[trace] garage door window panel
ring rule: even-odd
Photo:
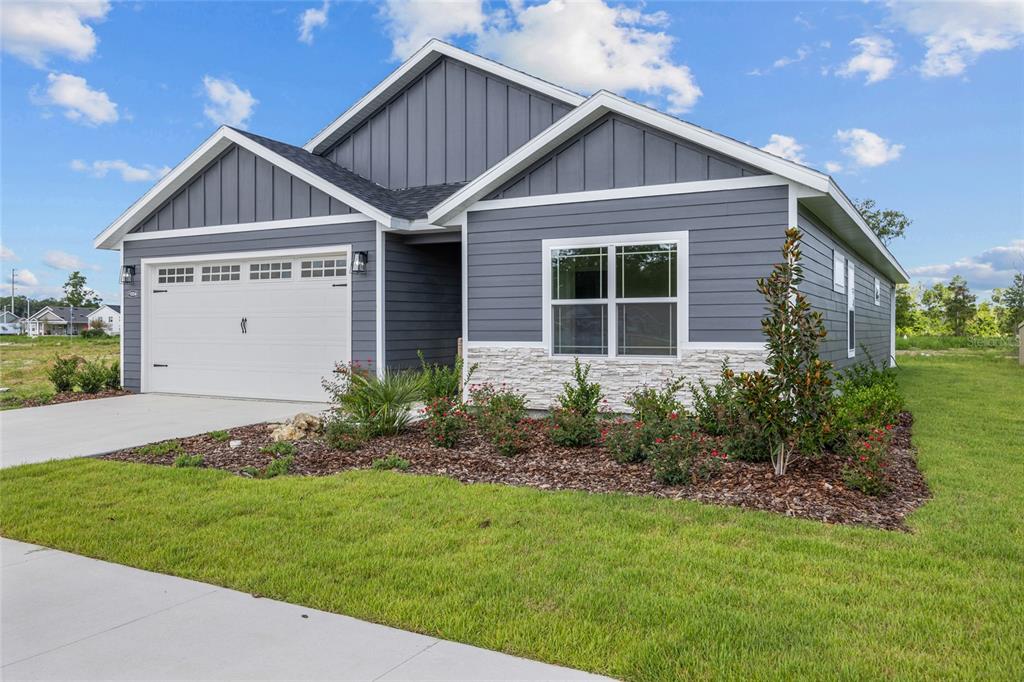
[[[292,262],[288,261],[282,261],[280,262],[272,262],[254,263],[250,265],[250,280],[271,280],[292,279]]]
[[[157,279],[159,284],[185,284],[194,282],[194,267],[168,267],[157,269]]]
[[[305,279],[312,278],[321,278],[344,277],[347,273],[346,260],[343,258],[329,258],[325,259],[320,259],[304,260],[300,262],[300,277]]]
[[[237,264],[228,264],[226,265],[217,265],[201,266],[200,282],[221,282],[240,281],[241,266]]]

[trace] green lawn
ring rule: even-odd
[[[842,527],[690,502],[460,484],[447,479],[363,470],[325,478],[250,480],[216,471],[175,469],[89,460],[26,466],[0,472],[0,531],[5,536],[217,584],[490,648],[634,680],[693,678],[1017,678],[1024,655],[1024,372],[1007,358],[989,353],[902,356],[901,380],[917,418],[915,433],[923,468],[936,497],[911,517],[914,534]]]
[[[11,390],[0,395],[0,408],[19,407],[25,399],[44,399],[54,394],[54,389],[45,375],[55,355],[76,355],[90,361],[101,360],[108,363],[119,358],[120,349],[118,337],[92,339],[76,337],[50,336],[46,337],[6,336],[0,338],[0,385]]]

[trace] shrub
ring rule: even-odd
[[[502,455],[510,457],[524,450],[528,443],[532,424],[531,420],[525,418],[515,422],[497,421],[489,435],[489,440]]]
[[[680,415],[685,413],[685,408],[676,396],[685,385],[685,380],[668,378],[658,387],[644,385],[636,389],[625,399],[625,403],[631,408],[635,419],[645,423],[666,421],[673,413]]]
[[[83,362],[82,358],[75,356],[64,357],[56,354],[53,365],[47,371],[47,377],[53,385],[56,392],[59,393],[69,392],[73,390],[77,379],[77,372],[79,364]]]
[[[896,383],[895,373],[892,369],[881,364],[876,364],[867,346],[861,345],[861,350],[866,360],[857,363],[839,372],[837,386],[841,392],[845,392],[851,389],[865,388],[877,385],[890,385],[895,387]]]
[[[853,441],[848,448],[849,455],[843,471],[843,480],[847,486],[873,496],[885,495],[891,489],[891,481],[888,472],[888,447],[894,425],[889,424],[884,428],[876,428],[864,437]]]
[[[170,440],[146,445],[137,448],[137,452],[144,456],[152,456],[177,455],[186,454],[182,445],[179,440]]]
[[[554,444],[562,446],[575,447],[590,446],[599,440],[600,432],[596,414],[586,415],[576,411],[559,407],[552,410],[550,421],[549,437]]]
[[[224,442],[230,439],[231,435],[228,431],[224,430],[214,430],[216,431],[211,431],[208,435],[213,439],[218,442]]]
[[[693,410],[698,426],[706,433],[717,436],[726,435],[732,428],[737,418],[739,409],[738,396],[739,381],[734,373],[729,367],[727,358],[722,363],[718,382],[711,386],[702,378],[698,379],[697,384],[690,384],[693,398]]]
[[[119,360],[114,359],[106,369],[107,373],[105,381],[105,388],[109,390],[117,390],[121,388],[120,364]]]
[[[286,441],[278,441],[264,446],[260,448],[260,452],[266,454],[270,454],[276,457],[284,457],[293,456],[297,451],[296,447],[293,443]]]
[[[422,351],[417,351],[421,366],[421,372],[423,379],[423,400],[429,403],[439,398],[446,398],[455,403],[461,402],[462,396],[464,359],[457,355],[452,365],[428,364]],[[467,384],[479,365],[475,364],[468,368],[465,379]]]
[[[476,419],[481,431],[487,434],[499,426],[516,424],[527,416],[525,396],[504,386],[497,388],[490,384],[482,384],[470,388],[470,412]]]
[[[104,329],[100,328],[91,328],[80,331],[80,337],[88,339],[91,338],[104,338],[108,336]]]
[[[591,364],[581,365],[579,358],[575,358],[571,381],[563,383],[563,392],[556,398],[558,405],[552,410],[549,434],[552,441],[558,445],[576,447],[593,445],[599,439],[598,412],[603,396],[600,385],[588,381],[591,368]]]
[[[93,361],[89,362],[84,362],[79,365],[76,374],[76,382],[83,392],[93,394],[100,392],[106,385],[109,373],[107,366],[99,361]]]
[[[400,470],[404,471],[408,469],[410,465],[409,461],[391,452],[386,457],[374,459],[371,466],[376,470]]]
[[[183,453],[176,458],[173,463],[173,467],[178,468],[195,468],[203,466],[204,462],[203,456],[199,454],[195,455],[190,455]]]
[[[899,414],[903,409],[903,398],[896,384],[888,382],[849,388],[834,400],[835,436],[832,443],[838,447],[843,447],[844,441],[855,440],[878,426],[895,422]]]
[[[697,453],[697,439],[691,434],[672,434],[667,438],[656,438],[651,451],[650,457],[655,479],[660,482],[667,485],[680,485],[690,482],[693,459]]]
[[[622,463],[629,463],[642,461],[648,454],[643,422],[627,420],[620,417],[610,422],[606,422],[601,432],[602,443],[608,450],[615,461]]]
[[[422,410],[426,417],[426,432],[432,443],[441,447],[450,448],[457,443],[466,426],[466,414],[461,404],[448,397],[436,397]]]
[[[324,439],[329,447],[343,451],[353,451],[359,449],[366,441],[365,431],[361,426],[345,415],[337,413],[324,424]]]
[[[324,387],[332,397],[338,408],[361,427],[367,437],[398,435],[407,428],[412,418],[411,408],[423,393],[423,376],[417,372],[398,372],[386,371],[380,376],[362,369],[357,365],[336,365],[335,372],[337,379],[324,380]]]
[[[290,470],[294,460],[294,455],[285,455],[287,456],[278,457],[273,460],[263,469],[261,477],[267,479],[287,474]]]

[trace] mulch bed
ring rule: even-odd
[[[60,393],[45,398],[31,399],[25,399],[18,407],[34,407],[75,402],[89,400],[122,396],[131,394],[131,391],[121,390],[105,390],[97,393],[72,392]]]
[[[911,438],[912,415],[905,413],[900,417],[891,446],[889,471],[894,483],[891,493],[877,498],[847,488],[842,482],[842,459],[834,456],[796,460],[782,479],[774,476],[770,463],[728,461],[714,479],[686,486],[666,486],[655,481],[648,463],[618,464],[602,447],[570,448],[552,445],[540,425],[536,428],[525,451],[509,458],[500,454],[473,428],[467,429],[457,447],[449,450],[431,445],[421,425],[399,436],[375,439],[353,453],[333,450],[317,440],[298,441],[291,474],[324,476],[350,469],[369,468],[373,461],[393,453],[409,461],[410,473],[446,476],[465,483],[485,482],[557,490],[580,490],[598,493],[621,493],[695,500],[708,503],[757,509],[836,524],[853,524],[893,530],[910,531],[903,519],[931,496],[917,465]],[[235,449],[206,435],[179,439],[187,453],[204,455],[204,465],[237,473],[250,466],[264,467],[274,458],[259,449],[271,442],[267,423],[230,429],[231,439],[242,441]],[[164,465],[172,465],[175,455],[140,455],[134,448],[105,455],[103,459]]]

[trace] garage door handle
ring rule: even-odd
[[[164,290],[157,289],[153,290],[153,293],[165,293],[169,290]]]
[[[166,367],[169,365],[165,364],[158,364],[154,363],[153,366],[154,367]]]
[[[338,284],[332,284],[332,287],[345,287],[348,285],[344,283],[340,283]]]
[[[246,335],[247,331],[247,319],[246,317],[242,317],[240,322],[241,328],[241,333]]]

